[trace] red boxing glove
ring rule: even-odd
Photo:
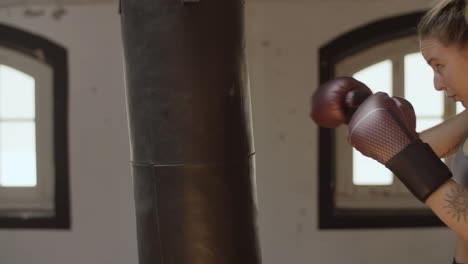
[[[356,109],[372,92],[366,85],[350,77],[341,77],[329,81],[321,85],[315,92],[311,100],[311,109],[310,116],[319,126],[333,128],[344,123],[348,123],[352,115]]]
[[[379,92],[369,97],[369,101],[365,101],[353,116],[349,125],[349,140],[352,146],[359,150],[364,155],[372,158],[383,164],[387,163],[391,158],[407,146],[419,138],[415,130],[415,116],[411,105],[405,99],[395,97],[391,98],[385,93]]]
[[[452,176],[451,172],[432,150],[429,145],[422,142],[415,130],[415,116],[414,111],[410,103],[402,98],[395,97],[391,98],[385,93],[380,92],[371,96],[356,110],[349,123],[349,143],[364,155],[374,159],[388,167],[408,188],[417,198],[424,202],[427,198],[447,180]]]

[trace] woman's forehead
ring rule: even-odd
[[[436,38],[429,38],[420,40],[420,50],[425,60],[429,63],[432,59],[439,60],[450,60],[454,59],[456,60],[460,58],[467,59],[468,61],[468,46],[463,48],[455,44],[449,45],[450,46],[445,45],[439,40]]]
[[[431,38],[429,39],[424,39],[420,41],[420,50],[424,58],[428,61],[429,61],[431,56],[434,56],[435,53],[439,53],[438,52],[443,46],[437,39]]]
[[[443,46],[441,42],[440,44],[440,41],[434,38],[430,38],[428,39],[424,39],[420,41],[420,49],[423,53],[424,51],[428,52],[433,51],[433,50],[441,48]]]

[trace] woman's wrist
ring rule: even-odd
[[[468,242],[464,240],[461,236],[457,235],[456,237],[455,246],[455,253],[454,262],[458,264],[468,263]]]

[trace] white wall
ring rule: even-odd
[[[356,27],[387,16],[393,16],[426,8],[429,1],[408,0],[314,1],[258,1],[250,2],[247,10],[248,40],[251,80],[257,167],[257,175],[260,215],[259,224],[264,264],[297,263],[354,263],[358,264],[373,263],[449,263],[452,252],[452,233],[445,228],[336,231],[319,231],[317,217],[318,204],[317,181],[317,163],[318,129],[308,118],[310,96],[318,84],[318,48],[338,35]]]
[[[452,255],[452,234],[447,228],[332,231],[318,231],[317,226],[317,128],[308,118],[309,98],[318,83],[317,61],[318,47],[341,33],[376,19],[422,9],[428,6],[427,0],[357,1],[253,0],[247,3],[247,42],[250,65],[255,141],[257,154],[257,188],[259,204],[259,230],[264,264],[343,263],[427,263],[431,264],[448,263]],[[70,60],[70,157],[72,212],[72,231],[28,230],[0,230],[0,264],[116,263],[137,263],[137,251],[132,187],[129,165],[129,149],[124,94],[119,20],[116,4],[88,6],[68,6],[66,15],[57,21],[49,16],[53,8],[46,7],[46,15],[38,17],[23,17],[24,7],[0,11],[0,21],[44,36],[68,47]]]
[[[45,8],[45,16],[24,18],[24,8],[0,10],[0,21],[46,37],[66,47],[69,52],[70,85],[69,98],[69,136],[72,226],[72,231],[10,230],[0,232],[0,264],[57,264],[61,263],[74,264],[118,264],[137,263],[137,251],[131,174],[129,163],[129,148],[123,82],[122,49],[120,35],[120,23],[116,5],[75,6],[67,9],[68,13],[59,20],[52,19],[50,14],[55,8]],[[42,7],[30,9],[34,11],[42,10]]]

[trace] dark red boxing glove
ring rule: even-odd
[[[333,128],[344,123],[348,123],[352,115],[356,109],[372,92],[366,85],[350,77],[341,77],[329,81],[323,84],[317,89],[312,97],[310,117],[320,126],[324,127]]]
[[[355,112],[350,121],[348,139],[351,145],[364,155],[374,159],[383,164],[393,172],[407,187],[415,196],[423,202],[446,181],[453,175],[447,167],[432,150],[429,145],[422,142],[415,130],[415,116],[414,111],[410,103],[402,98],[395,97],[391,98],[385,93],[379,92],[366,99]]]

